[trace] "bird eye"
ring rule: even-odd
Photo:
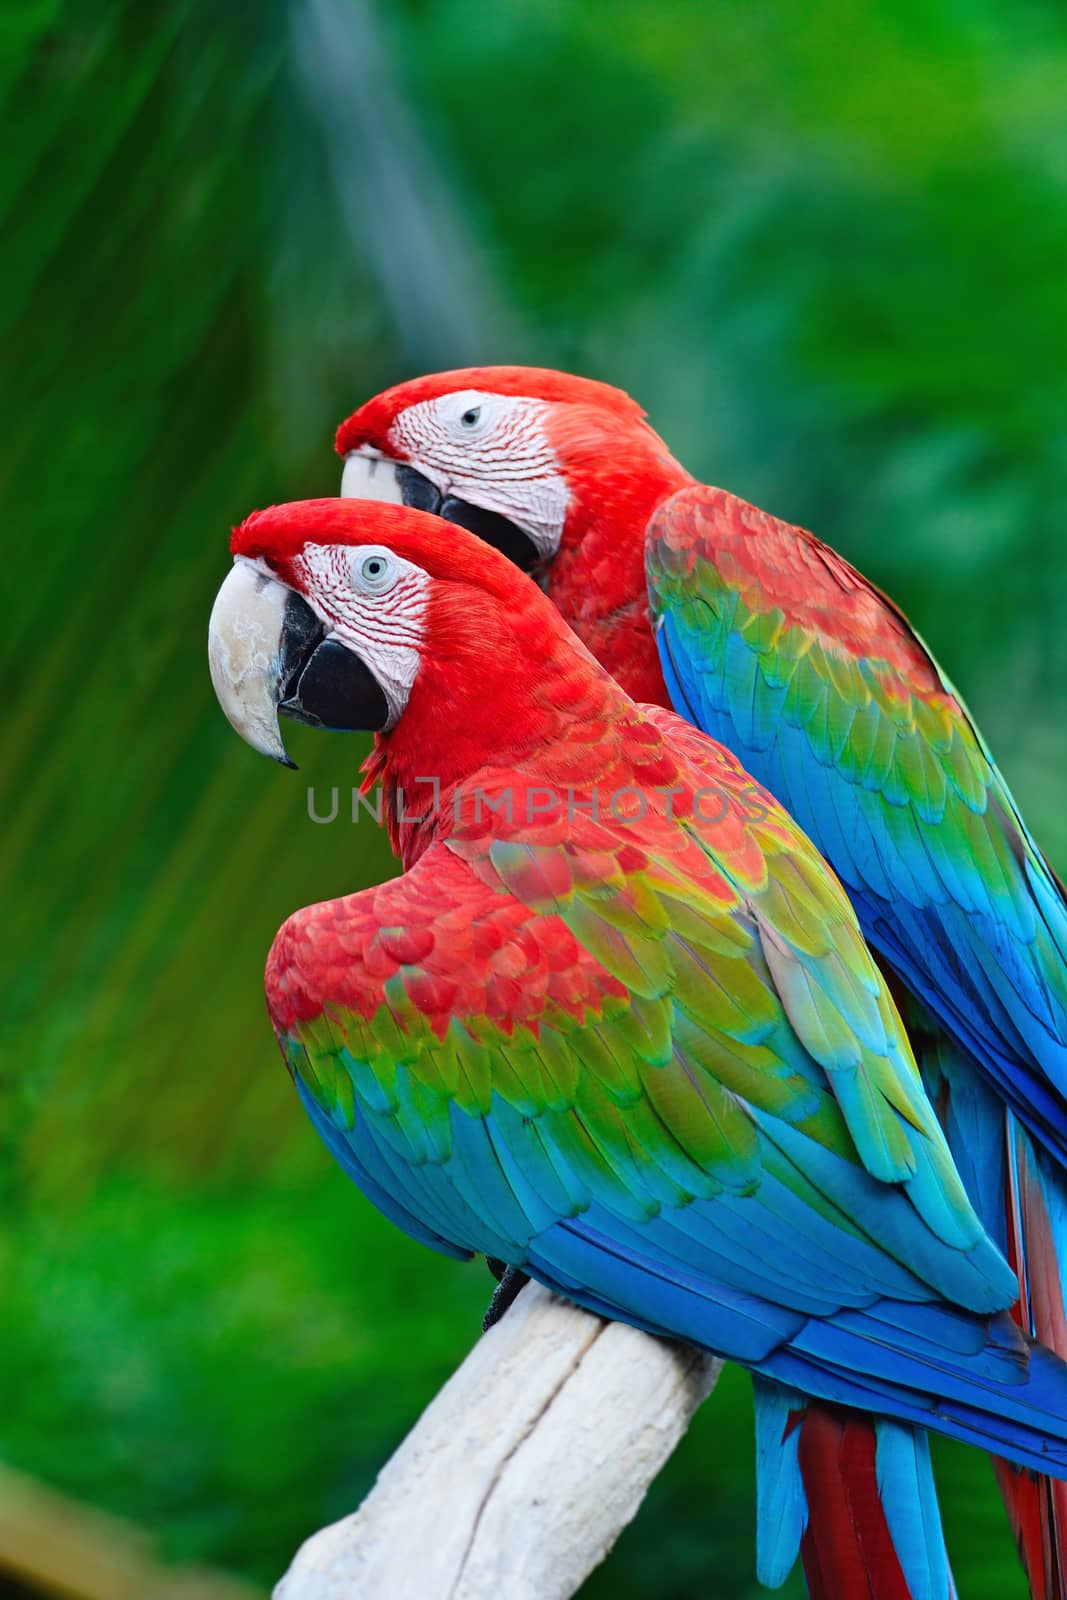
[[[466,427],[473,427],[479,419],[481,407],[472,407],[463,413],[460,419],[462,425]]]
[[[358,576],[361,588],[373,591],[380,591],[389,586],[392,574],[391,562],[386,554],[372,551],[364,556],[358,565]]]

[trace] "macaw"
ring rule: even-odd
[[[837,872],[906,1013],[927,1082],[974,1203],[1018,1271],[1020,1319],[1029,1332],[1067,1356],[1064,1290],[1067,1243],[1067,908],[1064,896],[958,693],[893,603],[815,536],[691,478],[628,395],[601,383],[540,369],[489,367],[438,374],[398,385],[362,405],[338,430],[337,448],[345,459],[341,493],[418,505],[472,530],[535,576],[593,654],[634,698],[672,708],[730,748],[795,818]],[[884,1473],[872,1484],[872,1452],[834,1429],[824,1414],[809,1409],[801,1423],[818,1436],[804,1480],[812,1516],[803,1555],[812,1593],[841,1592],[827,1564],[860,1562],[884,1519],[896,1541],[930,1511]],[[997,1467],[1034,1595],[1043,1600],[1067,1594],[1067,1496],[1062,1485]],[[775,1488],[774,1415],[767,1417],[757,1389],[757,1424],[767,1497]]]
[[[880,1469],[929,1474],[916,1430],[928,1427],[1002,1453],[1022,1468],[1067,1475],[1067,1366],[1012,1323],[1017,1278],[971,1206],[920,1078],[901,1019],[840,884],[792,818],[728,751],[664,708],[637,705],[577,640],[549,599],[506,558],[463,530],[406,507],[324,499],[257,512],[233,532],[233,565],[212,610],[208,653],[214,687],[230,722],[254,748],[288,765],[277,712],[318,726],[375,731],[367,781],[381,780],[392,844],[405,869],[398,879],[294,913],[276,936],[267,961],[267,1006],[300,1098],[324,1143],[369,1199],[417,1240],[461,1259],[480,1252],[519,1268],[585,1308],[710,1350],[750,1367],[781,1424],[799,1394],[880,1414]],[[779,1455],[778,1471],[798,1475],[797,1448]],[[764,1553],[792,1539],[770,1529]]]

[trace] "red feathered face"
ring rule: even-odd
[[[389,731],[403,714],[421,662],[432,576],[424,567],[404,553],[404,526],[396,539],[396,514],[384,507],[367,508],[368,516],[334,501],[277,508],[251,517],[235,531],[231,546],[236,561],[216,600],[209,629],[209,661],[218,699],[232,724],[253,747],[289,765],[278,727],[277,712],[311,725],[346,730]],[[399,513],[416,524],[415,533],[430,519]]]
[[[449,677],[453,701],[458,684],[490,681],[486,663],[505,671],[521,613],[538,626],[543,644],[564,629],[547,601],[507,560],[461,529],[409,508],[338,499],[293,503],[253,514],[233,532],[234,567],[216,597],[209,629],[209,661],[216,694],[233,727],[257,750],[291,766],[279,732],[278,713],[317,727],[389,733],[405,714],[415,683],[429,675],[439,691]]]
[[[346,458],[341,494],[348,497],[395,501],[434,512],[471,530],[526,571],[547,565],[559,549],[573,492],[569,475],[568,444],[579,437],[586,446],[622,420],[640,423],[640,409],[621,392],[599,383],[539,369],[483,368],[436,375],[400,385],[368,402],[339,428],[336,447]]]

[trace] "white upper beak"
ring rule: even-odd
[[[403,495],[396,476],[397,462],[379,457],[366,455],[357,449],[346,456],[342,475],[341,496],[403,505]]]
[[[219,702],[232,727],[252,748],[288,766],[292,766],[279,732],[276,693],[282,670],[280,653],[285,611],[291,591],[243,557],[237,557],[214,602],[209,623],[208,650],[211,679]]]

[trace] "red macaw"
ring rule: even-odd
[[[597,658],[635,698],[672,707],[728,746],[791,812],[838,872],[911,1020],[927,1078],[976,1206],[1018,1270],[1020,1318],[1029,1331],[1067,1355],[1063,1284],[1067,1243],[1067,911],[1062,888],[1031,838],[1010,792],[956,691],[893,604],[824,543],[725,492],[696,483],[623,392],[589,380],[537,369],[493,367],[438,374],[398,385],[361,406],[340,428],[336,445],[346,461],[342,493],[404,500],[465,525],[541,578],[552,600]],[[888,1530],[899,1551],[928,1512],[906,1486],[879,1512],[873,1449],[821,1413],[809,1410],[803,1424],[819,1444],[799,1453],[812,1517],[803,1552],[811,1589],[832,1594]],[[1000,1480],[1038,1600],[1064,1595],[1067,1501],[1062,1486],[1004,1470]],[[767,1486],[774,1477],[774,1429],[757,1394],[757,1423]],[[948,1571],[925,1580],[945,1589]]]
[[[927,1471],[918,1426],[999,1450],[1023,1468],[1067,1474],[1067,1365],[1024,1335],[1004,1312],[1016,1295],[1016,1277],[977,1217],[956,1172],[891,996],[838,881],[792,819],[727,751],[666,710],[635,704],[581,645],[537,586],[470,534],[407,508],[328,499],[253,514],[233,535],[234,564],[213,609],[208,644],[214,685],[230,721],[254,747],[288,764],[277,713],[332,728],[377,730],[368,776],[381,779],[402,878],[295,913],[277,935],[266,966],[269,1013],[306,1110],[330,1151],[376,1206],[420,1241],[460,1258],[479,1251],[523,1270],[587,1308],[712,1350],[749,1366],[782,1420],[794,1393],[880,1413],[884,1470]]]

